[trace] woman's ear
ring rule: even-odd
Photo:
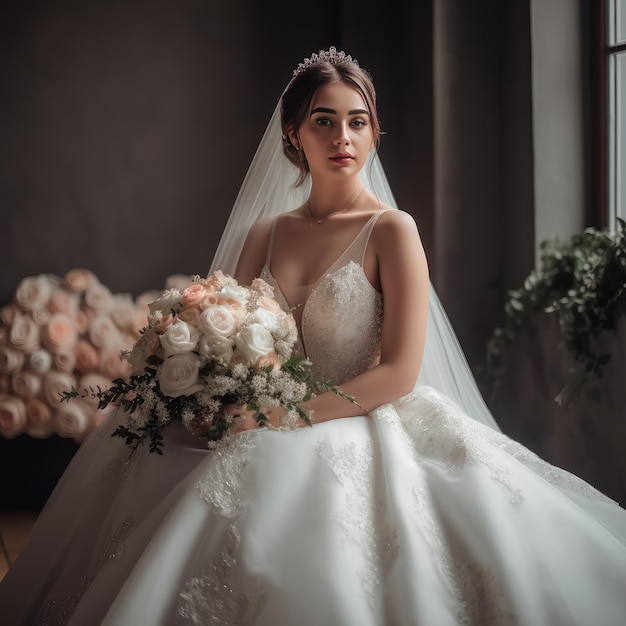
[[[287,135],[292,145],[298,150],[300,150],[301,146],[300,145],[299,139],[296,133],[292,132],[288,132],[288,134]]]

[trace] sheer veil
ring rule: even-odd
[[[279,100],[239,192],[212,262],[211,271],[219,270],[233,274],[248,231],[252,224],[260,218],[275,215],[303,204],[309,192],[307,183],[295,188],[298,171],[283,155]],[[431,284],[425,353],[417,384],[429,385],[456,402],[472,418],[493,428],[499,429],[480,393],[460,345],[434,289]],[[373,151],[370,160],[362,172],[364,183],[381,202],[393,208],[398,208],[387,180],[378,155]]]

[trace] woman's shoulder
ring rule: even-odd
[[[413,216],[407,212],[399,209],[385,208],[381,210],[374,229],[374,235],[385,240],[408,237],[419,237],[417,225]]]

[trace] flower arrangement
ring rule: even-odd
[[[116,429],[112,436],[123,437],[134,452],[144,440],[148,439],[150,452],[162,453],[163,442],[162,431],[171,422],[180,422],[194,435],[206,439],[209,447],[225,437],[234,419],[223,410],[226,404],[246,405],[260,425],[268,424],[263,408],[281,405],[287,412],[280,426],[287,428],[295,428],[301,419],[311,426],[309,415],[299,406],[319,391],[332,391],[351,401],[355,400],[341,392],[331,381],[320,383],[312,380],[309,361],[292,353],[297,337],[297,328],[292,312],[284,312],[273,298],[273,288],[257,277],[248,288],[242,286],[233,278],[218,271],[205,278],[194,276],[192,284],[183,290],[170,288],[149,305],[148,324],[131,350],[123,353],[132,370],[129,379],[117,378],[109,388],[92,387],[79,393],[75,388],[64,392],[62,400],[87,397],[97,400],[100,408],[119,403],[127,413],[127,420]]]
[[[95,401],[88,398],[71,405],[61,405],[59,393],[73,386],[106,386],[112,379],[129,375],[129,364],[119,358],[120,350],[127,349],[136,341],[146,313],[148,296],[135,300],[129,295],[112,293],[91,271],[74,268],[63,277],[45,274],[24,278],[19,284],[12,301],[0,309],[0,435],[9,439],[25,433],[33,437],[44,438],[54,434],[82,441],[104,415],[96,411]]]
[[[550,240],[542,242],[540,265],[529,274],[520,288],[509,292],[505,308],[506,317],[503,326],[496,329],[488,344],[484,387],[487,395],[494,398],[505,369],[506,348],[523,332],[532,328],[533,316],[541,312],[557,317],[562,347],[570,358],[571,366],[568,379],[555,399],[562,408],[571,405],[589,384],[592,375],[600,379],[610,359],[609,354],[596,354],[597,338],[606,331],[613,331],[626,311],[626,223],[619,218],[615,232],[591,228],[565,242]],[[594,397],[593,390],[588,389],[590,397]]]

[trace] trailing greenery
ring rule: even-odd
[[[505,368],[504,359],[507,347],[524,332],[532,328],[534,314],[542,312],[557,316],[561,340],[560,345],[570,357],[571,366],[567,381],[555,400],[562,406],[566,406],[579,396],[589,382],[592,375],[600,378],[611,357],[607,354],[595,354],[595,339],[605,331],[614,330],[619,319],[626,311],[626,223],[620,218],[616,234],[590,227],[564,244],[559,239],[542,242],[539,267],[532,271],[519,289],[509,292],[505,308],[506,319],[502,327],[496,328],[487,348],[486,392],[493,397]]]

